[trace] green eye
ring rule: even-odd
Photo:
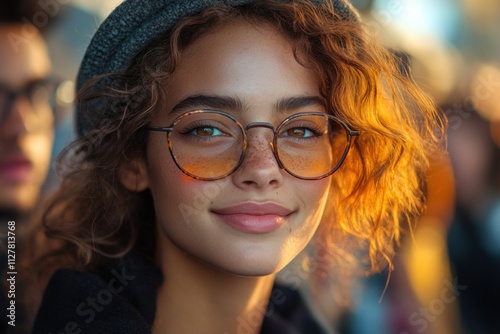
[[[284,136],[300,138],[305,138],[314,136],[315,134],[312,130],[305,128],[293,128],[284,132]]]
[[[191,131],[191,134],[198,136],[205,137],[216,136],[220,136],[224,134],[218,129],[214,127],[197,127]]]

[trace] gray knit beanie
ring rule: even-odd
[[[258,0],[126,0],[114,10],[99,27],[86,51],[77,78],[77,92],[90,78],[109,73],[118,73],[126,69],[134,56],[152,41],[171,29],[184,18],[195,15],[212,6],[219,4],[235,6],[251,3]],[[354,8],[344,0],[310,0],[317,5],[327,1],[333,1],[335,11],[346,21],[356,21],[360,18]],[[92,129],[91,123],[84,116],[81,110],[77,105],[76,116],[78,135],[86,134]],[[92,117],[98,118],[99,114]]]

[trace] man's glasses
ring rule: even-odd
[[[342,164],[349,151],[353,138],[360,135],[359,131],[351,130],[346,123],[334,116],[318,112],[308,112],[291,115],[281,122],[276,128],[270,123],[258,122],[251,123],[244,127],[235,117],[225,112],[213,110],[196,110],[184,114],[175,119],[171,126],[167,127],[147,126],[146,130],[167,132],[168,148],[175,162],[181,171],[195,179],[206,180],[215,180],[223,178],[235,172],[243,161],[248,144],[247,131],[252,128],[261,127],[271,129],[274,134],[271,144],[274,155],[280,167],[295,177],[305,180],[316,180],[324,178],[334,173]]]
[[[72,103],[72,86],[71,82],[65,81],[59,81],[52,79],[41,79],[30,82],[20,89],[14,89],[4,84],[0,84],[0,125],[2,125],[8,118],[12,111],[14,102],[21,97],[25,97],[30,104],[32,113],[36,116],[44,109],[43,106],[50,106],[56,117],[58,117],[61,110],[60,106],[66,107]]]

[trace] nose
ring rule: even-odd
[[[7,109],[3,111],[6,113],[5,117],[0,125],[1,129],[1,136],[6,137],[15,137],[24,133],[29,132],[33,122],[32,117],[33,112],[31,104],[26,97],[18,96],[8,105],[4,106]]]
[[[278,187],[283,181],[282,171],[273,151],[272,144],[273,133],[268,126],[258,126],[247,128],[247,142],[248,144],[243,162],[238,169],[232,176],[236,185],[242,188],[256,188],[260,189],[268,187]]]

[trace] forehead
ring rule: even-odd
[[[46,77],[50,71],[50,63],[47,48],[42,36],[38,33],[29,32],[21,25],[14,24],[0,26],[0,82],[13,87],[19,87],[26,83],[35,79]]]
[[[211,30],[193,42],[182,51],[179,64],[173,74],[172,79],[166,88],[167,94],[167,111],[180,100],[196,95],[225,96],[235,97],[242,101],[245,106],[252,107],[266,107],[275,104],[278,99],[301,96],[319,96],[318,78],[315,73],[298,62],[294,54],[294,47],[291,41],[278,29],[267,23],[251,23],[242,20],[221,25]]]
[[[222,22],[204,32],[182,51],[183,57],[190,57],[195,56],[201,52],[217,53],[221,55],[225,54],[224,49],[239,50],[242,52],[251,50],[260,51],[264,49],[271,50],[280,50],[282,56],[287,57],[293,46],[291,39],[282,31],[277,27],[268,22],[263,21],[256,18],[250,21],[242,18],[235,19]]]

